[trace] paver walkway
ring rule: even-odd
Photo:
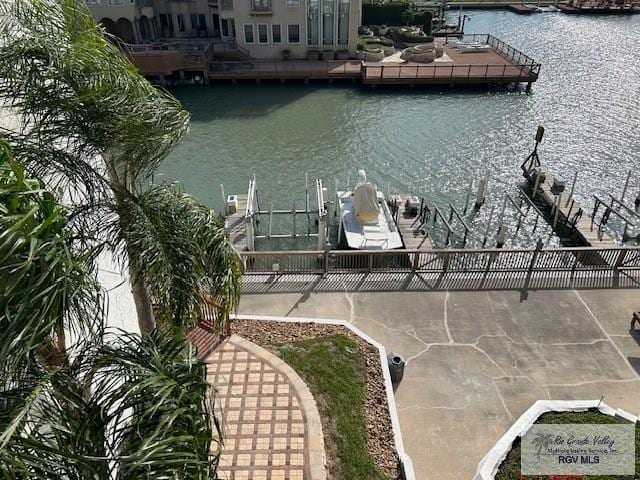
[[[320,480],[325,479],[324,462],[324,447],[321,424],[316,405],[307,387],[297,374],[278,357],[247,340],[235,335],[221,343],[205,360],[208,365],[208,381],[217,387],[220,406],[222,411],[224,444],[218,471],[220,478],[231,480]]]

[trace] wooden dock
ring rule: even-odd
[[[411,215],[406,206],[406,201],[410,195],[406,194],[400,194],[402,200],[400,204],[396,222],[402,238],[405,248],[409,250],[429,250],[433,249],[433,245],[431,239],[428,235],[424,235],[420,230],[421,222],[419,215]]]
[[[617,245],[613,238],[607,233],[599,229],[598,225],[592,224],[591,218],[576,199],[569,199],[569,194],[564,192],[559,195],[559,207],[558,221],[565,222],[570,225],[572,224],[571,219],[581,208],[584,212],[575,225],[575,231],[586,246],[595,247],[615,247]],[[549,207],[553,206],[556,197],[552,192],[553,179],[552,175],[547,174],[545,180],[540,186],[542,192],[542,197]]]
[[[225,220],[225,225],[232,243],[235,248],[240,252],[248,250],[245,225],[245,216],[247,205],[247,194],[242,195],[236,195],[238,200],[238,204],[236,212],[229,214]]]
[[[261,81],[324,80],[331,82],[340,80],[357,81],[370,86],[381,85],[452,85],[471,84],[480,85],[526,83],[528,87],[537,80],[541,65],[528,56],[489,34],[465,35],[465,40],[471,40],[490,45],[491,49],[487,52],[461,53],[451,44],[444,44],[444,56],[431,63],[364,62],[359,60],[335,60],[319,61],[313,60],[210,62],[208,70],[208,78],[210,82],[223,81],[254,81],[259,84]]]
[[[508,7],[509,10],[518,14],[531,14],[535,11],[533,9],[523,4],[509,4]]]

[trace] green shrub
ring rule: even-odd
[[[365,25],[404,25],[408,19],[411,25],[419,26],[427,33],[431,33],[432,27],[432,12],[428,11],[417,13],[413,12],[412,20],[408,14],[404,13],[408,8],[407,4],[402,2],[392,2],[383,4],[366,4],[362,5],[362,23]]]

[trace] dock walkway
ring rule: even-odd
[[[225,224],[227,230],[231,241],[236,250],[241,251],[248,251],[247,245],[248,246],[246,235],[245,220],[245,216],[247,205],[247,194],[243,195],[237,195],[238,204],[236,212],[229,214],[226,219]]]
[[[400,232],[405,248],[409,250],[429,250],[433,249],[433,245],[431,239],[428,235],[424,235],[420,230],[421,224],[420,215],[411,215],[406,206],[406,200],[411,195],[405,194],[401,194],[402,201],[399,207],[396,223]]]
[[[560,207],[558,216],[559,220],[571,224],[570,220],[581,208],[584,212],[575,225],[575,230],[578,235],[586,246],[601,247],[615,247],[617,245],[613,238],[607,233],[603,231],[596,225],[592,223],[591,218],[584,210],[578,201],[573,198],[569,200],[569,195],[564,192],[559,195],[559,203]],[[553,206],[555,200],[555,196],[551,190],[553,183],[553,179],[552,175],[547,175],[544,182],[540,186],[542,192],[542,197],[549,206]]]

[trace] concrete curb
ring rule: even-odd
[[[416,480],[411,458],[405,453],[395,399],[393,393],[393,387],[387,361],[387,353],[385,347],[381,344],[367,335],[349,322],[344,320],[315,318],[309,317],[287,317],[239,314],[237,315],[230,315],[231,320],[245,320],[272,321],[296,323],[311,323],[343,326],[372,345],[378,350],[384,378],[387,401],[390,416],[394,435],[395,448],[400,460],[402,470],[405,480]]]
[[[542,414],[547,412],[584,411],[596,407],[602,414],[622,418],[632,423],[637,423],[638,417],[620,409],[614,409],[599,400],[537,400],[530,408],[525,411],[478,464],[474,480],[493,480],[498,469],[510,450],[515,439],[525,434]]]

